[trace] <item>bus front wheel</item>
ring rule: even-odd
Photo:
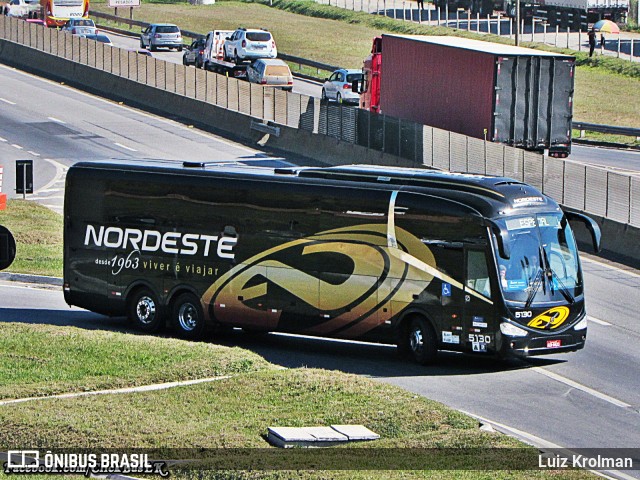
[[[148,333],[154,333],[160,331],[164,325],[163,320],[162,309],[154,293],[148,289],[144,288],[137,291],[133,294],[129,303],[128,318],[141,330]]]
[[[191,293],[185,293],[178,296],[173,304],[172,313],[172,320],[173,326],[181,337],[192,340],[202,338],[205,328],[205,321],[202,306],[199,298],[195,295]]]
[[[432,364],[436,359],[437,353],[437,342],[434,330],[430,323],[425,318],[415,317],[410,322],[408,327],[405,331],[403,350],[410,354],[414,361],[422,365]]]

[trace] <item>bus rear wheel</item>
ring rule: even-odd
[[[432,326],[425,318],[415,317],[410,322],[408,327],[405,331],[403,342],[402,350],[407,352],[413,360],[422,365],[427,365],[435,362],[437,355],[437,345],[436,336]]]
[[[136,291],[132,296],[129,303],[128,314],[128,318],[141,330],[148,333],[154,333],[160,331],[164,325],[162,309],[155,295],[151,290],[145,288]]]
[[[172,320],[173,326],[181,337],[192,340],[201,338],[204,334],[205,324],[204,314],[200,300],[197,296],[191,293],[185,293],[178,296],[173,304],[172,313]]]

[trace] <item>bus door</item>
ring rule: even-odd
[[[462,343],[468,350],[481,353],[495,350],[495,333],[497,322],[494,318],[495,305],[492,299],[492,293],[496,287],[491,275],[485,247],[466,245],[465,250],[465,273],[464,292],[463,325],[463,334]]]

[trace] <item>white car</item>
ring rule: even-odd
[[[292,91],[293,87],[293,78],[288,65],[283,61],[279,59],[258,59],[247,67],[247,78],[250,82],[271,87],[279,87],[286,91]]]
[[[340,103],[346,103],[359,104],[360,95],[352,91],[352,82],[357,81],[362,81],[363,76],[361,70],[351,69],[338,69],[328,78],[324,82],[321,95],[322,101],[334,100]]]
[[[240,63],[244,60],[250,60],[264,58],[270,58],[275,59],[277,55],[276,45],[271,33],[265,30],[254,29],[238,28],[231,36],[226,38],[224,45],[224,56],[226,60],[232,60],[236,63]]]
[[[27,18],[36,18],[40,9],[40,5],[39,0],[11,0],[6,6],[5,14],[12,17]]]
[[[93,20],[86,18],[70,18],[67,22],[62,28],[62,30],[73,34],[74,35],[95,35],[99,33]]]

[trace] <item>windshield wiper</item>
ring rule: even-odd
[[[562,281],[559,276],[551,267],[547,254],[546,250],[541,246],[540,248],[543,256],[546,267],[545,275],[549,278],[550,287],[553,293],[553,281],[554,277],[558,284],[559,290],[566,300],[571,304],[575,303],[575,299],[570,291]]]
[[[554,270],[550,269],[551,275],[555,278],[558,283],[559,289],[567,301],[571,304],[572,304],[576,301],[574,297],[566,286]]]
[[[527,300],[525,304],[525,309],[529,308],[534,298],[538,291],[540,286],[543,282],[542,281],[543,269],[539,268],[533,281],[530,288],[531,288]]]

